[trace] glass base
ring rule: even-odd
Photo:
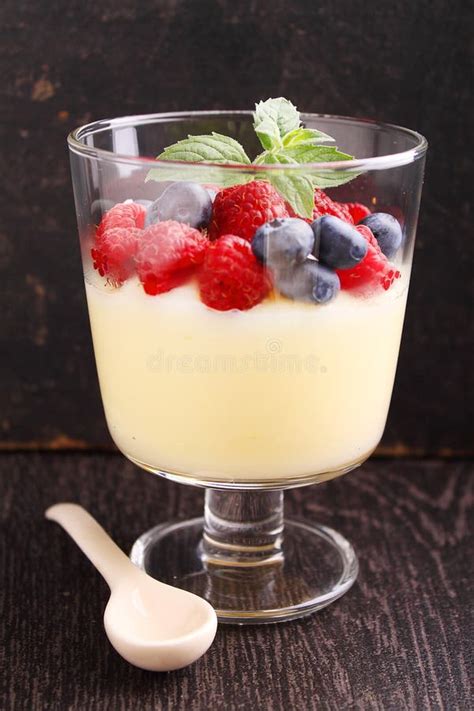
[[[300,618],[323,608],[343,595],[355,582],[358,572],[358,561],[351,544],[337,532],[325,526],[286,519],[280,554],[272,556],[259,565],[233,561],[230,565],[224,557],[209,555],[203,542],[204,518],[198,518],[187,521],[160,525],[143,534],[133,546],[130,557],[133,562],[152,576],[168,584],[182,588],[205,598],[215,609],[220,623],[253,624],[272,623]]]

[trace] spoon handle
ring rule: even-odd
[[[45,513],[46,518],[54,521],[63,527],[85,554],[105,579],[111,589],[116,584],[126,575],[133,571],[138,573],[138,570],[98,523],[85,509],[78,505],[71,503],[60,503],[48,508]]]

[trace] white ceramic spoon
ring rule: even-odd
[[[51,507],[45,512],[46,518],[57,522],[65,529],[106,580],[111,590],[111,596],[104,613],[104,624],[109,640],[120,655],[134,666],[155,671],[169,671],[189,665],[203,655],[211,644],[215,636],[217,625],[216,613],[207,601],[193,594],[157,581],[135,566],[86,510],[78,505],[69,503],[61,503]]]

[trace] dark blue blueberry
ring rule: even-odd
[[[212,200],[207,190],[197,183],[183,181],[173,183],[148,207],[145,217],[145,227],[158,222],[170,220],[188,224],[194,228],[202,228],[208,225],[212,211]]]
[[[321,304],[327,303],[337,295],[340,289],[340,283],[339,278],[336,273],[312,259],[307,259],[306,261],[291,268],[286,270],[277,271],[275,277],[276,286],[280,293],[289,298],[296,300],[311,302]]]
[[[317,259],[327,266],[333,269],[346,269],[356,266],[366,255],[368,248],[368,244],[364,237],[351,225],[335,216],[325,215],[312,222],[312,229],[315,237],[313,254]]]
[[[377,240],[381,250],[389,259],[393,257],[400,247],[402,242],[402,230],[398,220],[388,213],[374,213],[364,218],[360,223],[370,228]]]
[[[253,253],[259,261],[273,268],[286,267],[303,262],[313,249],[314,237],[311,227],[303,220],[296,218],[277,218],[270,222],[266,223],[257,229],[251,243]]]

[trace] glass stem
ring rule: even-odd
[[[283,491],[261,491],[249,490],[231,491],[212,489],[206,489],[205,500],[205,518],[202,549],[203,560],[208,565],[247,567],[276,563],[282,560],[283,516]]]

